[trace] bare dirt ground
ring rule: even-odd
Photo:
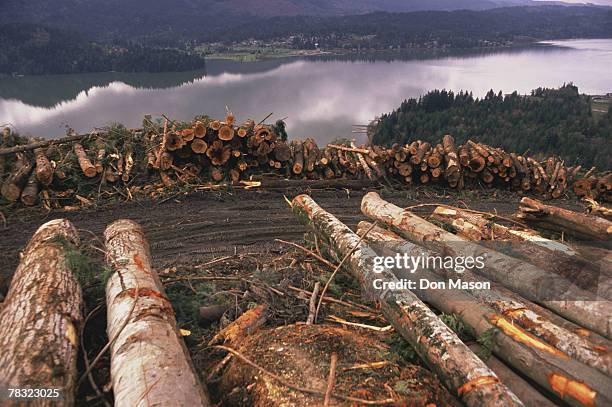
[[[23,249],[34,232],[41,224],[54,218],[65,217],[72,221],[85,238],[90,232],[101,238],[105,227],[116,219],[130,218],[143,226],[150,244],[154,263],[161,268],[178,264],[193,265],[212,257],[248,251],[266,251],[277,246],[275,239],[301,241],[305,229],[293,216],[284,196],[290,199],[302,192],[310,193],[320,205],[352,228],[364,218],[360,212],[360,200],[367,191],[325,190],[301,190],[293,188],[285,191],[246,190],[208,192],[177,197],[164,202],[148,200],[115,204],[99,209],[74,212],[54,212],[47,214],[33,209],[15,213],[8,217],[6,225],[0,232],[0,276],[7,277],[13,274],[19,260],[19,251]],[[516,209],[521,196],[514,194],[492,190],[477,195],[430,189],[381,192],[383,197],[396,204],[404,207],[426,203],[464,204],[473,209],[487,211],[496,211],[501,214],[512,214]],[[0,293],[6,294],[6,282],[0,289]]]

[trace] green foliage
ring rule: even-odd
[[[469,333],[469,327],[466,326],[463,320],[460,315],[454,314],[446,314],[444,313],[439,316],[442,321],[452,330],[460,337],[465,338]]]
[[[494,327],[482,333],[476,340],[478,344],[482,346],[483,350],[482,354],[477,355],[484,360],[486,360],[490,357],[492,352],[493,340],[495,332]]]
[[[414,363],[418,360],[418,356],[416,352],[412,346],[399,334],[396,331],[390,334],[390,338],[386,341],[390,347],[389,355],[396,355],[400,357],[404,362],[409,363]]]
[[[0,72],[9,74],[14,73],[35,75],[40,74],[56,74],[117,71],[122,72],[162,72],[195,70],[205,67],[204,57],[175,49],[149,47],[131,42],[115,42],[111,44],[105,44],[88,41],[81,35],[55,28],[25,24],[8,24],[0,27],[0,42],[2,49],[0,56]]]
[[[584,166],[595,165],[602,169],[612,168],[612,118],[610,114],[595,118],[591,112],[591,97],[579,94],[577,86],[569,84],[557,89],[537,88],[530,95],[522,96],[515,92],[506,96],[491,91],[482,99],[474,98],[471,93],[461,92],[457,94],[444,90],[435,90],[419,98],[404,101],[398,109],[389,114],[383,115],[375,130],[373,141],[377,144],[408,143],[416,138],[438,144],[444,134],[452,134],[457,144],[464,143],[470,139],[521,154],[529,150],[529,155],[544,156],[557,155],[564,159],[567,165],[578,163]]]
[[[278,120],[272,127],[276,134],[277,134],[281,141],[285,141],[286,142],[288,138],[288,135],[286,131],[286,123],[282,120]]]

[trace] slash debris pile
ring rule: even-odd
[[[313,139],[288,141],[283,120],[270,125],[249,120],[237,125],[234,115],[228,113],[223,122],[202,115],[189,122],[177,122],[167,119],[154,121],[146,115],[141,129],[128,129],[119,125],[85,135],[72,134],[62,139],[21,144],[0,148],[1,195],[8,202],[20,201],[28,207],[40,202],[47,208],[70,207],[75,204],[88,205],[102,198],[120,195],[129,200],[135,194],[155,195],[173,187],[199,187],[225,182],[234,184],[260,176],[273,174],[287,179],[327,180],[350,179],[383,182],[400,188],[414,184],[436,183],[455,188],[464,188],[476,185],[495,186],[530,192],[544,198],[558,198],[571,190],[579,196],[608,201],[612,198],[612,172],[595,176],[595,168],[583,173],[580,166],[568,167],[558,157],[550,157],[542,161],[471,141],[456,147],[452,136],[446,135],[437,146],[417,140],[405,145],[357,147],[350,142],[341,145],[333,144],[320,148]],[[5,128],[2,145],[12,144],[10,130]]]

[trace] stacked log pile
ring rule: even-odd
[[[542,396],[551,398],[556,406],[560,402],[574,406],[608,405],[612,400],[612,355],[610,351],[612,305],[608,292],[601,295],[594,293],[593,301],[581,301],[576,286],[566,286],[567,292],[575,290],[568,298],[546,298],[542,291],[537,294],[527,286],[548,287],[564,277],[553,265],[547,268],[518,252],[503,254],[496,251],[496,247],[482,243],[496,241],[527,242],[526,246],[535,246],[537,255],[551,260],[556,256],[569,263],[588,262],[567,244],[542,238],[537,231],[516,224],[506,225],[494,221],[491,215],[444,206],[435,208],[433,218],[458,234],[449,233],[420,217],[384,201],[375,192],[363,196],[362,212],[379,224],[361,222],[356,234],[307,196],[298,196],[291,203],[297,218],[329,246],[329,256],[334,260],[346,259],[344,266],[360,283],[365,292],[379,301],[385,317],[404,338],[412,344],[426,363],[444,379],[449,388],[468,405],[474,403],[469,397],[475,397],[482,406],[485,402],[476,395],[480,392],[488,393],[487,400],[504,399],[504,405],[518,404],[513,395],[520,390],[524,405],[541,405]],[[488,260],[483,269],[467,270],[458,275],[456,271],[436,263],[410,271],[387,266],[380,274],[374,271],[374,257],[379,256],[394,257],[399,254],[412,257],[464,255],[468,253],[485,253]],[[461,349],[463,342],[453,342],[452,335],[436,338],[441,332],[433,311],[457,316],[475,337],[487,336],[494,356],[495,373],[472,364],[477,363],[470,351]],[[459,278],[466,282],[489,282],[491,289],[468,288],[451,290],[431,289],[377,289],[374,283],[377,278],[395,284],[406,279],[442,282]],[[537,390],[524,383],[515,391],[516,382],[508,370],[520,373],[538,385]],[[466,376],[462,366],[479,372],[479,377]],[[565,222],[567,231],[587,227]],[[561,216],[585,216],[581,214],[563,212]],[[434,357],[442,349],[444,359]],[[423,326],[427,326],[427,334],[421,334]],[[495,387],[503,383],[509,388]],[[588,272],[598,272],[592,266]],[[456,370],[447,370],[452,365]]]
[[[580,167],[567,167],[561,159],[553,156],[543,160],[512,153],[470,140],[458,146],[451,135],[447,135],[436,145],[417,140],[405,145],[358,147],[352,143],[330,144],[322,148],[312,139],[286,141],[278,135],[284,134],[284,122],[269,125],[249,120],[237,124],[231,112],[221,121],[199,115],[192,122],[154,121],[147,115],[141,129],[110,128],[90,135],[71,134],[63,139],[37,142],[0,149],[0,154],[6,161],[3,168],[1,195],[8,202],[20,201],[29,207],[39,202],[46,207],[77,204],[86,205],[102,195],[115,194],[118,188],[128,197],[145,189],[168,188],[179,185],[201,185],[206,182],[235,183],[258,175],[272,174],[286,178],[313,180],[345,179],[375,181],[402,187],[418,184],[438,184],[458,189],[480,185],[508,188],[546,198],[558,198],[572,191],[579,196],[606,201],[612,199],[612,173],[596,176],[594,168],[583,174]]]

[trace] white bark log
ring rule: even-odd
[[[40,398],[27,404],[34,406],[74,406],[74,395],[77,376],[78,332],[82,319],[82,300],[81,287],[66,262],[66,251],[79,243],[78,232],[68,220],[58,219],[42,225],[34,235],[26,248],[0,312],[0,387],[58,389],[62,399]],[[23,402],[4,401],[1,406],[23,405]]]
[[[180,336],[171,304],[165,294],[158,276],[152,268],[148,245],[141,227],[130,220],[119,220],[107,227],[105,233],[108,264],[115,270],[106,285],[106,297],[108,309],[107,331],[110,340],[114,340],[111,347],[111,375],[115,398],[115,406],[135,407],[140,406],[210,406],[205,388],[201,384],[191,362],[188,351]]]

